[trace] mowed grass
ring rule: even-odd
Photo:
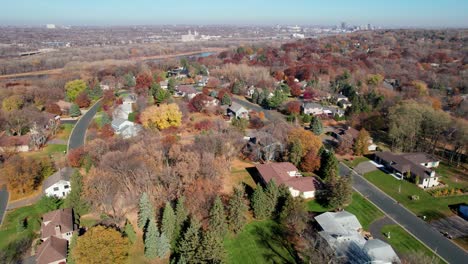
[[[462,171],[450,166],[443,163],[440,163],[440,164],[436,170],[437,175],[441,176],[441,181],[449,185],[449,188],[468,188],[468,175]]]
[[[414,184],[404,180],[398,180],[391,176],[379,170],[364,174],[364,177],[386,193],[392,197],[414,213],[419,216],[426,216],[428,221],[448,216],[453,215],[448,205],[458,204],[468,201],[468,195],[445,197],[433,197],[422,189],[418,187]],[[410,196],[415,195],[419,196],[419,200],[412,200]],[[399,187],[401,183],[401,189]]]
[[[435,261],[432,263],[446,263],[437,256],[423,244],[417,240],[407,232],[401,227],[397,225],[387,225],[382,228],[381,232],[386,235],[390,232],[390,239],[387,239],[387,241],[394,249],[396,251],[401,255],[405,255],[413,253],[420,252],[427,256],[431,257]]]
[[[273,221],[269,220],[263,221],[255,221],[250,223],[245,226],[243,231],[236,236],[232,235],[225,239],[224,245],[227,252],[227,263],[251,264],[272,263],[296,263],[295,252],[288,241],[286,241],[279,225]]]
[[[354,192],[352,196],[352,203],[348,207],[344,208],[351,213],[355,214],[361,224],[365,230],[369,230],[370,224],[376,220],[384,216],[384,215],[379,209],[358,193]]]
[[[62,124],[60,127],[60,131],[57,133],[56,138],[64,140],[68,140],[69,137],[74,126],[73,124]]]
[[[311,212],[319,213],[326,212],[330,210],[329,208],[324,207],[321,205],[315,200],[310,200],[306,202],[307,206],[307,210]]]

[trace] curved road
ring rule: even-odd
[[[67,152],[71,151],[70,150],[78,148],[84,145],[86,135],[86,131],[90,123],[97,112],[97,110],[100,106],[101,104],[101,100],[98,100],[76,123],[71,133],[68,143]]]
[[[344,176],[349,175],[350,171],[353,182],[353,188],[359,192],[384,212],[389,217],[408,231],[443,258],[446,262],[455,264],[467,263],[468,255],[465,251],[450,241],[439,232],[411,212],[409,210],[398,204],[390,197],[353,170],[349,169],[345,164],[339,163],[339,175]]]

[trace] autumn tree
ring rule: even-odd
[[[140,119],[143,125],[148,128],[162,130],[171,127],[176,127],[181,126],[182,114],[179,108],[176,104],[163,104],[159,106],[151,106],[145,109],[141,114]]]
[[[318,154],[313,152],[314,151],[310,151],[306,153],[306,154],[299,165],[302,171],[307,172],[312,172],[318,170],[320,167],[320,162],[321,160]]]
[[[290,90],[291,96],[295,97],[299,97],[302,93],[301,89],[299,85],[300,84],[294,83],[295,84],[291,85]]]
[[[85,81],[78,79],[76,80],[70,81],[66,83],[65,88],[67,99],[71,102],[75,101],[75,100],[81,93],[86,91],[87,87],[87,85]]]
[[[85,153],[84,149],[81,147],[82,148],[71,149],[68,154],[67,156],[69,165],[73,167],[80,167],[82,163]]]
[[[8,111],[18,110],[24,106],[25,102],[24,103],[24,98],[20,95],[13,95],[2,100],[2,107],[3,111],[10,112]]]
[[[19,155],[15,155],[7,160],[4,164],[2,174],[5,175],[8,182],[9,189],[21,194],[24,194],[31,191],[39,186],[44,178],[44,177],[48,176],[53,173],[53,169],[50,164],[43,163],[39,160],[34,159],[29,157],[25,158]],[[49,171],[52,170],[52,173]]]
[[[150,220],[153,219],[155,214],[154,209],[152,205],[146,192],[145,191],[140,198],[139,204],[138,219],[138,227],[144,229]]]
[[[248,210],[245,199],[245,193],[243,187],[235,187],[233,195],[229,201],[228,212],[228,220],[229,228],[236,234],[240,232],[243,228],[246,222],[246,213]]]
[[[416,91],[418,96],[423,96],[428,95],[428,88],[426,83],[420,80],[414,80],[416,81],[412,81],[411,84],[414,88]]]
[[[355,142],[354,143],[354,154],[359,156],[364,155],[368,153],[369,141],[370,143],[371,138],[368,132],[363,127],[359,132],[358,136]]]
[[[55,103],[48,103],[47,105],[46,103],[45,110],[46,112],[56,115],[61,115],[62,113],[61,109],[60,109],[59,105],[58,105]]]
[[[301,103],[298,101],[291,101],[286,104],[286,110],[289,114],[294,115],[299,115],[301,111]]]
[[[147,73],[140,73],[136,78],[136,84],[135,89],[136,93],[141,94],[147,94],[148,90],[153,82],[153,78],[151,74]]]
[[[377,86],[381,84],[385,77],[380,74],[370,74],[369,76],[368,74],[366,81],[368,85]]]
[[[101,129],[101,133],[102,137],[107,138],[112,138],[110,137],[114,136],[114,131],[111,125],[112,124],[105,124]]]
[[[314,153],[318,153],[318,152],[322,146],[322,142],[320,138],[312,133],[312,132],[305,130],[301,128],[294,128],[289,131],[288,136],[288,143],[291,144],[296,141],[299,142],[302,147],[302,153],[301,158],[305,155],[310,151]]]
[[[74,102],[81,108],[85,108],[89,106],[91,102],[91,100],[89,98],[87,93],[85,92],[81,92],[76,98]]]
[[[110,227],[98,226],[89,228],[84,235],[77,237],[76,244],[71,251],[71,255],[76,263],[88,263],[92,264],[111,263],[127,263],[128,257],[128,251],[129,243],[127,238],[123,237],[120,232]]]

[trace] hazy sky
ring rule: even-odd
[[[365,24],[370,23],[381,26],[400,27],[468,27],[468,0],[362,0],[358,1],[348,0],[217,0],[167,0],[163,1],[155,0],[0,0],[0,25],[40,25],[48,23],[70,25],[129,25],[172,24],[296,24],[323,25],[335,25],[345,20],[348,24]]]

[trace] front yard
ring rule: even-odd
[[[364,156],[360,156],[354,157],[348,158],[343,159],[343,163],[345,163],[348,167],[353,168],[354,168],[359,164],[366,161],[370,161],[368,160],[370,159]]]
[[[432,220],[447,216],[453,215],[448,205],[458,204],[468,201],[468,195],[441,197],[434,197],[429,194],[414,184],[404,180],[398,180],[391,176],[379,170],[378,170],[365,174],[364,177],[387,194],[399,202],[418,216],[427,216],[426,220]],[[414,195],[418,196],[420,200],[413,200],[410,198]]]
[[[351,213],[355,214],[361,224],[365,230],[369,230],[370,224],[376,220],[384,216],[384,215],[379,209],[366,199],[358,193],[354,192],[352,198],[352,203],[345,209]]]

